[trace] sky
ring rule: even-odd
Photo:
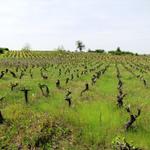
[[[68,50],[75,50],[76,48],[75,42],[80,39],[85,45],[86,49],[96,49],[115,50],[118,46],[123,50],[141,53],[150,53],[150,0],[0,0],[0,47],[8,47],[9,49],[16,50],[20,49],[26,45],[28,42],[33,50],[52,50],[57,47],[63,45],[64,48]]]

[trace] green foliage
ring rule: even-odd
[[[6,52],[6,51],[10,51],[9,50],[8,48],[0,48],[0,54],[2,54]]]
[[[15,72],[17,76],[28,66],[22,79],[17,78],[13,78],[9,72],[4,77],[0,79],[0,97],[5,97],[5,99],[0,102],[0,109],[6,122],[0,126],[0,149],[18,149],[18,146],[22,145],[23,149],[35,149],[35,142],[45,139],[46,143],[39,142],[40,148],[53,149],[59,146],[60,149],[71,149],[75,150],[86,149],[111,149],[111,142],[115,135],[119,135],[126,138],[132,148],[134,148],[130,141],[133,141],[136,145],[145,149],[145,150],[149,150],[150,146],[150,123],[149,112],[150,106],[149,97],[150,93],[149,88],[145,88],[140,80],[136,78],[122,66],[122,62],[129,67],[125,60],[129,61],[133,65],[137,64],[142,70],[149,70],[149,57],[145,56],[141,56],[137,57],[128,55],[128,56],[103,55],[96,53],[87,53],[47,52],[38,52],[10,51],[2,56],[0,70],[3,71],[7,68],[10,70]],[[116,106],[117,86],[118,81],[116,77],[116,73],[115,64],[117,60],[121,74],[121,78],[124,84],[123,90],[128,94],[124,101],[125,105],[130,104],[135,112],[138,105],[142,105],[142,113],[140,117],[129,131],[125,131],[124,127],[125,123],[129,120],[129,116],[124,109],[120,109]],[[90,82],[93,74],[105,67],[108,63],[110,66],[106,73],[97,80],[96,84],[92,86]],[[43,97],[37,83],[46,84],[49,88],[50,92],[48,97]],[[25,105],[23,94],[19,89],[25,86],[30,89],[29,96],[29,104]],[[72,106],[69,108],[64,98],[67,89],[71,90],[72,94]],[[48,76],[47,80],[42,79],[40,75],[40,69],[44,66],[47,71],[43,70]],[[89,91],[80,96],[80,93],[83,89],[86,82],[89,82]],[[143,74],[138,70],[133,69],[135,73],[142,75],[150,82],[149,72]],[[20,84],[12,92],[10,89],[10,83],[18,82]],[[65,83],[66,77],[70,77],[73,72],[75,78],[66,85]],[[59,78],[61,82],[61,89],[56,88],[55,83]],[[113,144],[115,147],[118,140],[114,140]],[[86,74],[81,75],[82,71],[85,71],[88,70]],[[33,78],[30,77],[30,68],[33,75]],[[118,142],[125,144],[122,138]],[[77,72],[79,73],[80,77],[76,77]],[[59,75],[59,70],[61,67],[61,75]],[[19,68],[18,72],[16,72],[17,65]],[[69,69],[71,73],[65,71]]]
[[[105,50],[100,49],[96,49],[95,51],[90,50],[87,52],[91,52],[100,53],[105,53]]]
[[[127,51],[122,51],[119,46],[116,51],[108,51],[109,54],[116,55],[139,55],[137,53],[135,54],[131,52]]]
[[[80,51],[81,52],[85,47],[85,46],[82,41],[78,41],[80,40],[76,41],[77,50],[78,48]]]
[[[122,52],[121,51],[120,47],[118,47],[116,51],[118,53]]]

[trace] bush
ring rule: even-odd
[[[7,48],[0,48],[0,54],[2,54],[7,51],[9,51],[9,49]]]
[[[107,53],[114,55],[137,55],[135,56],[139,55],[137,53],[135,54],[131,52],[127,51],[122,51],[119,46],[116,51],[110,51]]]
[[[88,50],[88,52],[101,53],[105,53],[105,50],[99,49],[94,50],[96,51]]]

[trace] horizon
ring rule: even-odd
[[[115,50],[119,46],[121,50],[128,51],[135,53],[144,54],[150,54],[150,28],[149,30],[150,22],[150,1],[146,0],[141,1],[139,0],[128,0],[124,1],[114,0],[115,1],[108,0],[104,1],[100,0],[91,1],[93,0],[78,0],[74,1],[68,0],[60,1],[62,0],[31,0],[33,1],[25,0],[6,0],[1,2],[0,9],[1,24],[0,33],[0,47],[7,47],[11,50],[20,50],[27,43],[31,44],[31,49],[36,50],[53,50],[60,46],[64,45],[64,49],[72,51],[76,49],[75,42],[80,39],[85,45],[87,50],[103,49],[107,51],[111,50]]]
[[[55,52],[59,51],[70,52],[77,53],[75,52],[80,52],[78,49],[74,50],[64,49],[63,50],[59,49],[55,48],[57,49],[41,49],[43,50],[37,49],[29,49],[30,52]],[[107,54],[111,51],[117,51],[115,49],[111,50],[97,49],[93,50],[92,51],[91,49],[87,50],[85,50],[80,51],[86,53],[89,52],[89,50],[90,50],[92,52],[98,53],[96,52],[94,51],[96,50],[104,50],[104,53],[100,53],[103,54]],[[121,52],[130,52],[134,54],[143,55],[150,55],[150,53],[139,53],[130,51],[122,50],[121,48]],[[9,51],[24,51],[21,49],[17,49],[19,50],[14,49],[16,50],[10,50],[9,48]]]

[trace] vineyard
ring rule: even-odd
[[[150,150],[150,92],[150,57],[146,56],[133,56],[127,55],[119,56],[108,54],[99,54],[95,53],[54,51],[54,52],[10,51],[0,56],[0,149],[13,150],[47,150],[51,149],[70,150],[112,150]]]

